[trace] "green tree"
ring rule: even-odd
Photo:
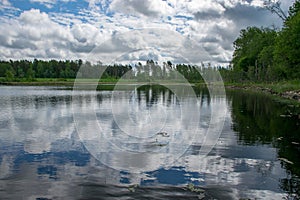
[[[12,70],[7,70],[5,74],[6,80],[7,81],[13,81],[14,79],[15,74],[13,70],[11,69]]]
[[[45,70],[44,66],[41,61],[38,61],[38,64],[36,64],[37,67],[36,72],[36,76],[39,78],[44,78],[45,76],[44,77]]]
[[[0,77],[6,77],[6,71],[8,70],[12,70],[12,65],[11,67],[10,63],[3,61],[1,62],[0,63]]]
[[[274,58],[276,65],[276,67],[279,71],[281,76],[285,76],[283,78],[293,79],[300,78],[300,21],[300,4],[297,0],[290,9],[290,15],[284,24],[284,27],[280,33],[276,41],[274,53]]]
[[[246,29],[241,30],[240,35],[234,42],[234,48],[235,48],[232,61],[233,67],[235,74],[240,74],[238,73],[240,70],[241,78],[242,80],[246,79],[254,81],[260,81],[265,79],[266,72],[269,65],[272,65],[273,61],[273,48],[277,35],[276,31],[272,29],[266,28],[249,27]]]
[[[26,73],[26,79],[30,81],[32,81],[34,78],[35,74],[33,70],[33,66],[31,64]]]
[[[259,45],[259,40],[261,32],[260,28],[254,27],[248,27],[247,29],[243,29],[240,31],[240,35],[234,42],[234,48],[235,48],[232,61],[234,68],[247,72],[249,66],[254,66],[255,62],[256,59],[259,52],[257,45]]]
[[[288,16],[287,20],[290,18],[294,17],[300,10],[300,1],[298,0],[296,0],[293,5],[289,8],[289,18]]]

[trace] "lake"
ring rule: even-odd
[[[299,107],[287,102],[281,102],[267,95],[236,90],[227,91],[226,97],[210,96],[206,89],[195,89],[193,96],[183,87],[168,88],[156,86],[132,86],[128,89],[106,90],[99,91],[73,90],[62,87],[0,86],[0,199],[212,199],[300,199],[300,122]]]

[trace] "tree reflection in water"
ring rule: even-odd
[[[287,173],[287,177],[280,180],[280,187],[294,198],[295,193],[300,198],[300,139],[300,117],[299,119],[300,110],[299,105],[288,104],[285,102],[281,102],[263,94],[255,93],[250,95],[249,92],[239,91],[228,91],[228,97],[232,103],[232,109],[233,129],[238,136],[239,143],[246,145],[270,145],[277,149],[278,158],[281,159],[282,168],[286,169]],[[270,170],[273,166],[269,166]],[[257,169],[265,172],[265,170]]]

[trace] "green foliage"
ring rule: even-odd
[[[300,1],[298,0],[296,0],[293,5],[289,8],[289,16],[287,20],[288,22],[289,18],[290,18],[294,17],[296,14],[300,12]]]
[[[233,69],[228,69],[228,72],[222,71],[222,74],[225,74],[225,80],[229,82],[250,82],[271,82],[283,80],[287,80],[300,79],[300,5],[300,1],[296,0],[294,4],[290,8],[289,15],[285,20],[283,30],[277,31],[266,28],[249,27],[241,30],[239,37],[234,41],[234,48],[235,48],[232,61]]]
[[[179,73],[186,79],[190,82],[192,83],[196,83],[203,82],[202,74],[203,75],[208,75],[208,74],[210,71],[209,70],[213,71],[217,69],[213,68],[209,65],[207,67],[201,66],[201,67],[190,65],[182,64],[178,64],[173,67],[174,68],[169,68],[170,70],[169,74],[167,74],[171,76],[171,79],[178,79],[176,78],[183,79],[177,76],[179,75],[175,73],[172,74],[172,71],[177,71],[175,72]]]
[[[283,68],[283,72],[285,76],[289,79],[291,79],[300,78],[300,22],[300,12],[296,12],[293,16],[289,17],[285,23],[283,30],[280,32],[278,37],[276,41],[276,44],[274,52],[274,59],[277,66]]]
[[[28,69],[26,73],[26,79],[29,81],[33,81],[35,76],[35,72],[33,71],[32,64]]]
[[[6,73],[8,70],[12,71],[13,69],[9,62],[0,62],[0,77],[6,77]]]
[[[241,74],[246,74],[246,77],[240,77],[244,80],[252,80],[250,81],[264,80],[266,75],[267,67],[273,63],[273,47],[277,34],[275,30],[265,28],[249,27],[246,29],[241,30],[240,35],[234,42],[235,51],[234,52],[232,61],[234,70],[243,72],[245,72]]]
[[[82,61],[58,61],[54,60],[48,61],[38,60],[36,59],[32,61],[24,60],[14,61],[10,60],[9,62],[5,61],[0,61],[0,77],[6,77],[6,81],[12,81],[11,76],[13,73],[13,78],[16,82],[16,80],[28,81],[32,81],[36,78],[75,78],[77,72],[80,66],[79,63],[82,63]],[[7,71],[11,71],[8,74]]]
[[[203,82],[201,74],[204,74],[210,76],[216,69],[209,66],[201,67],[183,64],[174,64],[169,61],[164,62],[162,66],[152,60],[148,60],[145,64],[139,63],[133,67],[130,65],[115,64],[111,65],[103,65],[99,63],[95,65],[87,62],[83,65],[81,60],[75,61],[68,61],[70,60],[62,61],[53,60],[47,61],[34,59],[33,61],[22,60],[18,61],[0,61],[0,77],[6,77],[0,80],[0,82],[22,81],[39,81],[40,79],[47,80],[57,80],[61,81],[78,77],[84,79],[99,79],[100,71],[102,71],[101,81],[117,82],[120,78],[127,80],[133,79],[142,82],[168,80],[172,80],[176,81],[181,80],[178,74],[180,74],[191,83],[196,83]]]
[[[14,72],[11,70],[7,70],[5,74],[6,80],[7,81],[13,81],[14,79]]]

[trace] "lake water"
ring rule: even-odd
[[[195,96],[186,93],[186,88],[178,88],[174,91],[163,87],[151,86],[133,87],[124,90],[82,91],[74,91],[59,87],[42,87],[0,86],[0,199],[200,199],[239,199],[243,198],[274,199],[300,199],[300,122],[299,107],[277,101],[265,95],[240,91],[228,91],[226,97],[210,96],[205,89],[195,89]],[[212,130],[213,137],[208,141],[208,129]],[[202,188],[204,192],[196,190],[192,188]]]

